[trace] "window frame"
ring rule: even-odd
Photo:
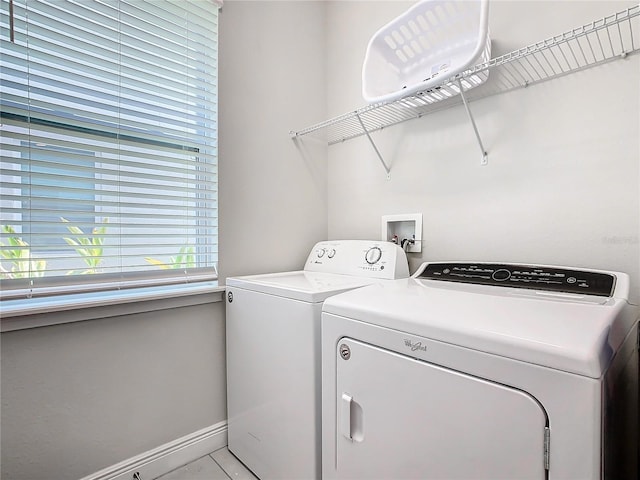
[[[198,210],[201,206],[200,195],[195,193],[195,224],[196,232],[195,241],[191,245],[196,248],[194,259],[202,257],[197,250],[203,239],[198,232],[201,227],[215,230],[215,242],[206,244],[206,249],[213,247],[216,261],[209,266],[199,269],[179,268],[172,272],[159,272],[151,268],[125,274],[120,272],[109,274],[100,274],[78,279],[78,283],[63,281],[62,276],[47,277],[47,281],[39,279],[34,286],[34,277],[19,279],[0,279],[1,290],[0,299],[5,302],[9,299],[30,299],[55,295],[67,295],[81,293],[95,295],[102,291],[123,290],[134,288],[156,288],[161,285],[176,284],[191,284],[204,282],[209,288],[216,285],[212,281],[217,280],[217,215],[206,218],[215,220],[214,225],[203,225]],[[25,119],[28,125],[40,123],[45,124],[47,128],[66,130],[80,130],[85,135],[93,134],[104,137],[114,137],[112,132],[82,127],[72,123],[56,122],[46,118],[40,119],[29,111]],[[126,129],[118,132],[116,141],[119,146],[124,142],[158,144],[158,141],[145,134],[136,136],[134,131]],[[200,147],[175,143],[174,137],[168,136],[164,147],[171,146],[193,154],[197,159],[200,155]],[[216,146],[214,173],[209,173],[209,177],[215,177],[214,188],[207,191],[209,195],[214,195],[213,202],[217,213],[217,134],[213,141]],[[9,0],[10,42],[15,40],[13,12],[13,0]],[[218,10],[222,5],[222,1],[208,0],[193,0],[194,2],[207,5]],[[99,223],[97,218],[106,216],[94,209],[90,216],[94,217],[93,224]],[[214,105],[215,123],[217,132],[217,84],[214,93],[216,98]],[[217,37],[218,31],[216,23],[215,34],[216,77],[217,75]],[[3,104],[3,120],[13,115],[16,122],[17,113],[5,112]],[[197,186],[199,176],[197,167],[193,172],[194,182]],[[100,189],[94,189],[94,197],[100,196]],[[15,236],[20,236],[24,233],[33,234],[35,230],[28,232],[18,232]],[[137,0],[127,0],[126,4],[135,4]],[[20,0],[25,4],[36,0]],[[95,163],[99,163],[99,156],[97,152]],[[3,219],[3,225],[11,223]],[[98,202],[93,201],[94,208]],[[2,1],[6,6],[7,0]],[[39,0],[45,4],[46,0]]]

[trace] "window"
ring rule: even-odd
[[[0,281],[6,297],[214,279],[217,256],[217,27],[219,3],[209,0],[1,0],[1,120],[0,221]]]

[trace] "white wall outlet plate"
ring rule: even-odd
[[[404,248],[407,253],[417,253],[421,252],[422,240],[422,213],[410,214],[388,215],[382,216],[381,235],[382,240],[394,242]]]

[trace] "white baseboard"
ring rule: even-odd
[[[227,445],[227,422],[224,421],[185,436],[154,449],[84,477],[80,480],[133,480],[134,473],[138,472],[140,480],[151,480],[204,456]]]

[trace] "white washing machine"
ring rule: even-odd
[[[387,242],[350,240],[321,242],[315,245],[301,271],[228,278],[226,318],[227,356],[228,449],[262,480],[277,479],[319,479],[321,475],[320,436],[321,432],[320,409],[321,368],[320,357],[320,327],[322,302],[332,295],[376,282],[384,282],[409,276],[406,254],[397,245]]]
[[[513,480],[519,479],[632,480],[638,479],[638,308],[628,303],[629,281],[627,274],[559,267],[455,262],[423,264],[412,278],[384,285],[374,285],[332,297],[324,303],[322,318],[322,351],[323,479],[364,479]]]

